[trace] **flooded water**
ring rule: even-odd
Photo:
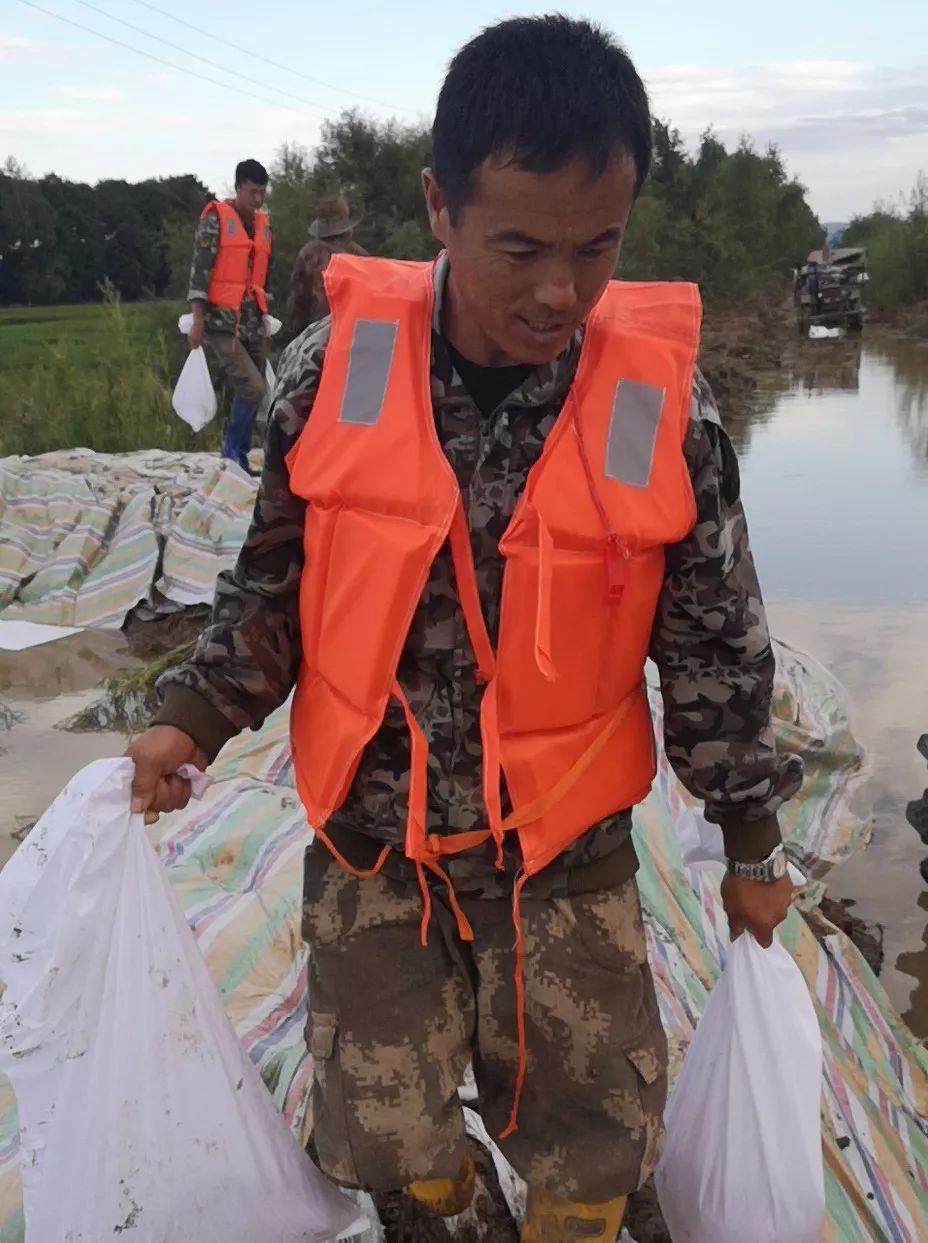
[[[127,654],[123,636],[99,631],[88,631],[21,652],[0,652],[0,855],[0,867],[18,845],[16,835],[37,819],[73,774],[92,760],[122,753],[127,742],[123,735],[111,733],[71,733],[53,728],[101,696],[98,683],[115,669],[134,663]]]
[[[868,334],[863,341],[804,342],[792,364],[761,394],[756,411],[731,429],[740,451],[744,501],[773,633],[821,659],[847,686],[855,730],[871,753],[875,774],[865,794],[874,818],[873,844],[864,854],[831,873],[831,895],[856,899],[856,914],[884,925],[886,960],[882,981],[917,1035],[928,1037],[928,889],[918,869],[928,850],[905,819],[905,806],[928,786],[928,768],[916,751],[917,738],[928,731],[928,345]]]

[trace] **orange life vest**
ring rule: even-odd
[[[214,305],[238,312],[244,297],[253,295],[262,314],[268,313],[265,287],[272,244],[269,217],[265,211],[254,212],[253,238],[249,236],[235,207],[226,201],[215,201],[205,206],[201,215],[214,211],[218,214],[220,225],[220,244],[207,291],[207,300]]]
[[[504,833],[517,832],[523,865],[515,891],[517,947],[521,952],[518,902],[522,884],[602,819],[645,798],[657,767],[643,670],[664,573],[664,547],[685,537],[695,522],[695,502],[682,446],[689,420],[700,319],[699,291],[692,285],[611,283],[588,319],[575,379],[499,545],[505,564],[498,641],[494,652],[482,617],[468,528],[458,484],[437,436],[430,395],[433,265],[337,255],[325,273],[333,324],[311,417],[288,459],[291,489],[307,501],[300,602],[302,659],[290,721],[296,783],[313,828],[347,867],[325,835],[325,822],[345,799],[364,748],[379,728],[391,695],[404,707],[411,738],[411,770],[405,853],[417,866],[424,901],[423,938],[431,905],[423,867],[445,880],[462,937],[472,937],[440,858],[496,840],[500,865]],[[484,691],[481,708],[486,829],[444,836],[426,834],[427,742],[396,677],[399,659],[434,558],[449,539],[459,594]],[[502,816],[500,777],[504,774],[513,812]],[[379,870],[391,848],[385,847],[373,870]]]

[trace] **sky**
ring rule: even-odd
[[[340,5],[280,0],[267,6],[246,0],[60,0],[0,0],[0,161],[11,155],[37,176],[49,172],[82,181],[195,173],[217,192],[227,192],[236,161],[250,155],[269,165],[284,141],[313,147],[325,118],[353,106],[381,118],[428,121],[448,59],[481,27],[511,14],[544,11],[544,2],[432,6],[417,0],[348,0]],[[655,114],[678,127],[691,144],[710,125],[729,146],[748,133],[758,144],[777,143],[822,221],[844,221],[880,202],[900,202],[928,166],[928,0],[783,0],[776,6],[708,0],[654,0],[637,6],[562,0],[547,7],[601,21],[621,39],[647,82]]]

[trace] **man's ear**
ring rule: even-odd
[[[447,246],[451,227],[449,213],[443,193],[431,169],[426,168],[422,174],[423,189],[431,228],[434,235],[443,245]]]

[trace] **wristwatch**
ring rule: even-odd
[[[738,861],[728,858],[727,865],[729,873],[740,878],[772,884],[787,874],[787,858],[784,846],[780,842],[765,859],[759,861],[747,862]]]

